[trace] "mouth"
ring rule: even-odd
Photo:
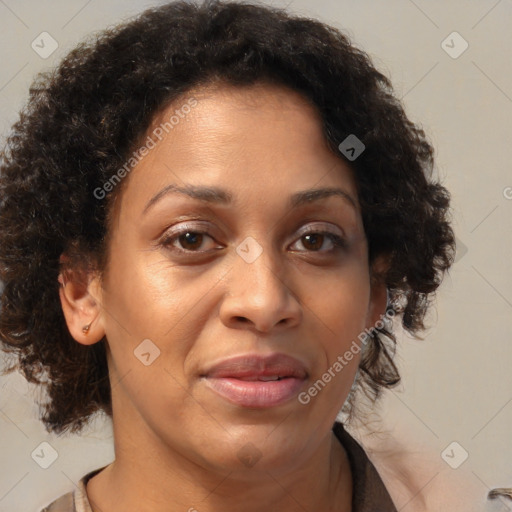
[[[278,406],[283,404],[296,396],[306,380],[308,373],[304,365],[296,358],[283,354],[275,354],[268,356],[249,354],[228,359],[220,362],[212,367],[201,376],[208,388],[225,400],[239,406],[253,408],[266,408]]]

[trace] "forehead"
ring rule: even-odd
[[[350,169],[340,156],[331,151],[324,135],[321,117],[315,107],[300,93],[281,85],[260,83],[247,86],[213,84],[192,89],[164,108],[155,117],[140,144],[152,145],[127,177],[130,184],[124,191],[131,205],[143,208],[138,199],[146,200],[158,190],[172,183],[180,185],[187,183],[207,185],[221,184],[228,188],[237,187],[258,189],[264,195],[274,192],[282,194],[293,186],[298,189],[309,188],[316,184],[328,186],[343,183],[355,196],[355,183]]]

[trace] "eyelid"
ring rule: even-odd
[[[311,232],[317,232],[326,231],[330,233],[334,231],[338,232],[334,234],[336,234],[343,238],[346,238],[345,232],[342,229],[335,225],[324,221],[311,221],[305,226],[304,226],[297,231],[297,234],[301,235],[307,234]]]
[[[202,221],[188,220],[190,221],[185,221],[177,223],[170,227],[165,230],[165,233],[169,234],[180,233],[187,230],[191,231],[194,230],[199,231],[203,225],[206,230],[209,226],[209,223]]]

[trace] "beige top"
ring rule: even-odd
[[[369,459],[361,446],[350,436],[341,423],[336,422],[333,427],[333,431],[346,450],[351,467],[353,483],[352,512],[398,512],[376,469]],[[92,512],[86,491],[86,482],[105,467],[103,467],[86,474],[79,482],[77,489],[62,496],[39,512]]]

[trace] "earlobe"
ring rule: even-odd
[[[66,322],[71,335],[77,342],[86,345],[91,345],[103,339],[105,334],[101,311],[101,298],[98,294],[101,287],[97,286],[99,278],[96,274],[86,273],[84,271],[66,268],[59,273],[58,280],[60,285],[59,290],[61,305]]]

